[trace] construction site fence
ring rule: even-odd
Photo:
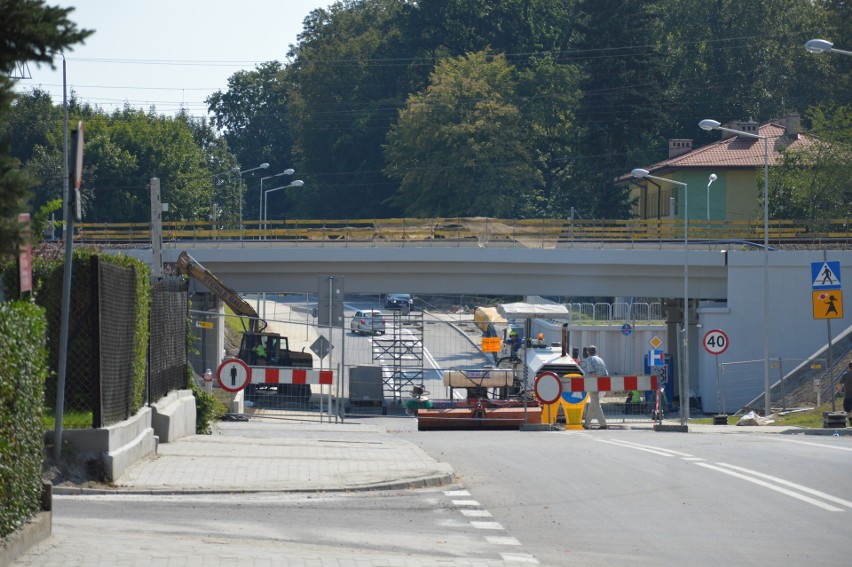
[[[831,370],[825,358],[799,359],[792,358],[775,357],[769,359],[769,384],[770,406],[773,411],[785,411],[799,408],[814,407],[829,400],[827,387],[832,381]],[[741,413],[753,410],[763,415],[766,406],[765,401],[766,386],[765,381],[766,359],[719,363],[719,379],[717,383],[717,395],[720,400],[719,411],[723,413]]]
[[[353,312],[349,311],[344,315],[343,328],[318,327],[314,316],[313,297],[294,298],[292,293],[287,304],[280,298],[256,302],[257,311],[269,324],[267,330],[287,336],[290,348],[298,351],[311,352],[319,337],[329,340],[333,351],[321,360],[314,350],[314,369],[332,369],[336,375],[333,387],[312,385],[309,394],[289,386],[263,385],[247,388],[243,393],[248,413],[271,412],[283,419],[289,417],[318,420],[327,419],[337,411],[336,400],[340,396],[343,406],[339,409],[346,415],[379,415],[404,416],[415,385],[423,389],[431,399],[463,398],[468,394],[465,388],[450,389],[444,385],[443,375],[449,371],[479,369],[487,367],[511,368],[511,361],[498,362],[492,354],[481,351],[482,331],[475,323],[471,313],[447,312],[384,310],[386,321],[385,333],[356,335],[352,330]],[[193,309],[190,313],[190,329],[197,339],[194,344],[204,344],[206,333],[214,333],[221,323],[229,327],[230,341],[223,356],[236,356],[243,318],[232,315],[211,315],[207,312]],[[613,394],[604,406],[609,418],[621,421],[651,421],[650,405],[625,405],[627,392]],[[550,343],[558,340],[560,334],[558,325],[553,332],[542,327]],[[535,376],[527,376],[525,385],[530,396]],[[520,382],[524,380],[522,367],[514,369]],[[375,302],[376,297],[356,299],[366,304]],[[444,298],[441,303],[454,304],[453,298]],[[197,325],[198,321],[213,325]]]
[[[791,241],[807,242],[824,245],[831,242],[847,246],[852,244],[852,226],[849,219],[844,218],[815,221],[770,219],[765,235],[762,220],[691,220],[685,228],[683,219],[641,219],[623,220],[571,219],[528,219],[527,220],[469,217],[424,219],[405,218],[375,219],[272,220],[264,222],[245,220],[241,223],[215,223],[208,221],[162,221],[162,243],[196,241],[262,241],[285,242],[292,246],[311,245],[355,245],[362,243],[406,245],[459,246],[469,245],[503,247],[543,248],[564,247],[591,242],[610,242],[660,245],[683,240],[686,227],[688,240],[697,243],[702,241],[722,243],[762,243],[766,235],[771,245]],[[142,223],[83,223],[77,227],[75,241],[97,243],[139,243],[151,241],[150,224]]]

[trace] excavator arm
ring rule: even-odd
[[[249,332],[258,333],[263,331],[268,324],[264,321],[260,320],[257,312],[250,304],[241,298],[237,292],[227,286],[216,276],[190,256],[186,251],[182,251],[178,257],[177,266],[181,272],[193,278],[206,287],[229,306],[234,313],[249,318]]]

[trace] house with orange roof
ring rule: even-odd
[[[728,220],[739,221],[762,218],[762,185],[757,181],[764,168],[764,140],[722,132],[721,140],[695,149],[691,139],[669,139],[669,158],[649,166],[640,166],[652,175],[686,183],[689,194],[688,219]],[[683,219],[684,187],[660,182],[648,178],[636,179],[629,173],[618,178],[617,183],[629,183],[634,219]],[[761,125],[754,121],[736,121],[722,125],[727,128],[752,133],[769,139],[769,166],[779,163],[782,150],[805,148],[814,142],[813,138],[799,132],[800,120],[798,115],[792,115]],[[711,173],[717,178],[710,184]]]

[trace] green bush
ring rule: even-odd
[[[188,384],[190,389],[195,397],[196,405],[196,434],[211,434],[212,430],[211,427],[213,422],[220,420],[227,412],[227,408],[212,394],[206,392],[197,386],[196,381],[192,375],[192,371],[188,367]]]
[[[44,384],[47,374],[47,354],[44,346],[46,329],[44,310],[33,304],[24,302],[0,303],[0,537],[4,537],[19,527],[40,509],[42,488],[42,465],[44,448],[42,418]]]

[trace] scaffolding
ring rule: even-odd
[[[414,312],[406,308],[393,311],[391,326],[381,338],[375,338],[372,342],[372,359],[383,364],[383,383],[385,398],[399,403],[408,396],[413,386],[423,387],[424,373],[423,369],[424,355],[423,339],[424,327],[422,311]]]

